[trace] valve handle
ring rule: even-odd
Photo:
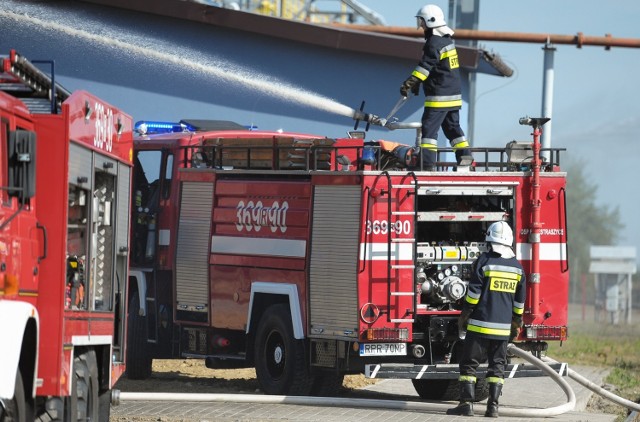
[[[359,114],[362,114],[364,109],[365,103],[365,101],[363,100],[359,109],[359,110],[361,113]],[[355,120],[354,131],[358,129],[359,123],[360,120],[356,118]]]

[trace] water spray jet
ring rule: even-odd
[[[176,65],[182,69],[186,68],[201,74],[211,76],[217,79],[237,84],[275,98],[350,118],[355,118],[355,110],[332,99],[288,84],[271,77],[257,74],[240,68],[226,69],[218,64],[206,64],[186,59],[182,56],[162,52],[131,42],[126,42],[116,38],[116,34],[111,35],[103,33],[99,34],[93,34],[81,29],[71,27],[78,22],[73,21],[59,23],[48,21],[29,15],[5,10],[1,10],[0,18],[5,18],[24,25],[34,25],[44,29],[53,31],[121,50],[136,56],[141,56],[167,64]]]

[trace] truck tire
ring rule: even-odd
[[[138,292],[134,292],[130,301],[128,317],[128,329],[127,350],[126,355],[127,359],[126,364],[126,374],[129,379],[138,380],[146,379],[150,377],[152,372],[152,360],[147,349],[148,328],[146,318],[139,314],[140,305]]]
[[[71,421],[98,421],[99,410],[98,397],[99,385],[97,363],[95,352],[91,349],[74,358],[72,373],[72,388],[69,413]]]
[[[489,386],[485,379],[478,379],[476,383],[475,390],[475,401],[478,402],[487,399],[489,396]]]
[[[459,401],[459,383],[457,379],[432,379],[422,380],[412,379],[412,381],[414,388],[420,397],[426,400]],[[476,383],[475,390],[475,401],[478,402],[487,398],[489,394],[488,389],[488,385],[485,379],[478,378]]]
[[[303,340],[298,340],[294,337],[289,304],[278,304],[270,306],[264,313],[256,331],[255,344],[255,366],[257,379],[264,393],[274,395],[309,395],[313,379],[311,378]]]
[[[14,396],[12,400],[5,403],[5,407],[4,411],[0,407],[0,422],[29,422],[33,418],[27,415],[28,408],[21,374],[19,368],[16,373],[15,388]]]
[[[443,400],[447,401],[454,400],[458,400],[459,396],[459,385],[457,379],[412,379],[412,383],[416,391],[421,398],[428,400]]]
[[[104,422],[109,421],[110,417],[111,397],[111,390],[105,390],[101,392],[100,391],[98,403],[99,407],[99,417],[98,422]]]
[[[322,374],[316,375],[312,383],[310,395],[322,397],[334,397],[338,395],[343,385],[345,374],[330,373],[326,374]]]

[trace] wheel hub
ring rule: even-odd
[[[273,355],[274,355],[274,362],[279,365],[280,364],[282,363],[284,352],[283,354],[283,350],[281,346],[276,346],[278,347],[275,347]]]

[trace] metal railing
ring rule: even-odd
[[[422,152],[418,150],[408,165],[402,158],[374,143],[350,146],[317,145],[303,146],[277,145],[270,139],[254,139],[256,145],[201,145],[185,147],[182,159],[184,168],[207,168],[225,170],[235,170],[239,169],[271,171],[360,171],[365,170],[376,171],[427,171],[422,162]],[[467,170],[481,172],[497,171],[502,172],[527,172],[531,170],[532,162],[530,155],[515,160],[510,156],[508,148],[481,148],[469,148],[475,162]],[[455,161],[447,161],[447,157],[453,155],[454,150],[450,148],[439,148],[434,171],[454,171],[458,166]],[[561,154],[566,148],[548,148],[540,151],[549,153],[550,161],[542,163],[542,171],[559,171]]]
[[[332,2],[324,2],[320,5],[312,0],[198,0],[194,0],[207,4],[213,3],[225,7],[236,7],[244,11],[292,20],[296,20],[320,24],[338,23],[345,24],[352,24],[363,20],[366,24],[377,25],[385,25],[383,17],[357,0],[336,0]]]

